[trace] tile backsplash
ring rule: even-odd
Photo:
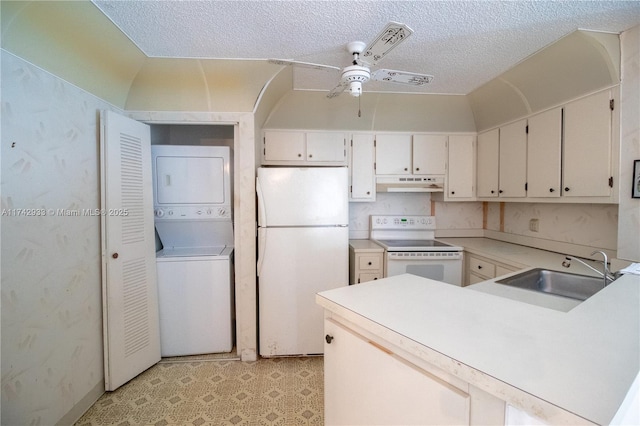
[[[435,215],[438,232],[447,236],[481,236],[483,229],[539,239],[613,250],[617,248],[618,205],[587,204],[503,203],[503,215],[501,219],[501,202],[486,202],[486,209],[482,202],[431,202],[430,194],[392,193],[378,193],[375,203],[350,203],[350,238],[355,239],[367,239],[369,232],[369,216],[385,214],[410,215]],[[530,219],[538,219],[538,231],[534,232],[529,229]]]

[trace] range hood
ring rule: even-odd
[[[376,192],[443,192],[444,182],[444,176],[376,176]]]

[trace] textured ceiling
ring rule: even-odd
[[[148,57],[261,59],[276,58],[318,63],[342,67],[349,65],[351,57],[345,49],[345,43],[356,40],[370,42],[389,20],[405,23],[416,32],[388,55],[377,67],[435,75],[433,82],[421,88],[390,83],[370,82],[365,85],[364,91],[421,92],[428,93],[467,94],[547,45],[578,29],[614,32],[620,32],[640,24],[640,1],[132,1],[92,0]],[[294,75],[294,88],[304,90],[330,90],[339,80],[338,71],[322,71],[296,68]]]

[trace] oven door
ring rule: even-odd
[[[455,285],[462,286],[462,276],[463,256],[461,252],[385,252],[385,266],[386,276],[388,277],[407,273]]]

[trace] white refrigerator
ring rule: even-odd
[[[315,302],[315,294],[322,291],[348,285],[348,175],[346,167],[319,167],[311,168],[280,167],[276,168],[259,168],[256,187],[258,202],[258,265],[259,350],[262,357],[319,354],[323,353],[323,311]]]

